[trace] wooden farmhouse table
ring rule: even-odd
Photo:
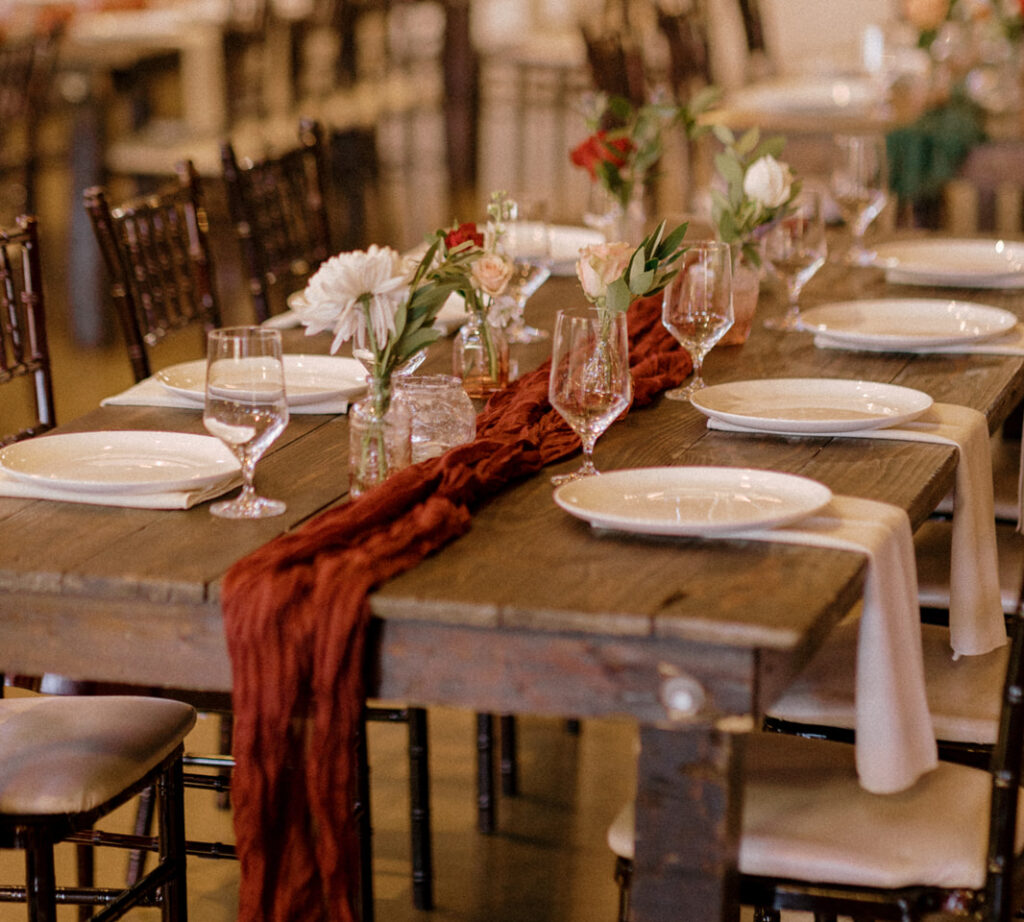
[[[738,918],[735,886],[743,738],[861,592],[865,559],[856,553],[756,542],[641,537],[594,531],[553,504],[549,474],[579,464],[575,456],[507,489],[477,512],[469,533],[373,594],[373,695],[499,713],[632,718],[640,725],[634,915],[639,920],[730,920]],[[60,673],[71,677],[203,690],[229,690],[232,680],[219,605],[220,577],[239,558],[346,497],[346,417],[296,416],[256,470],[260,491],[288,502],[285,516],[254,522],[219,521],[203,505],[188,511],[148,511],[0,498],[0,669],[14,674]],[[729,465],[766,468],[814,477],[838,493],[869,497],[903,507],[916,528],[952,486],[956,450],[943,445],[879,440],[763,437],[709,431],[691,406],[660,399],[616,422],[598,443],[595,459],[600,469],[669,465]],[[766,332],[758,321],[746,345],[713,350],[704,370],[710,383],[761,377],[844,377],[896,383],[922,389],[935,399],[977,407],[996,429],[1024,396],[1024,360],[998,356],[907,356],[817,349],[808,334]],[[1024,316],[1024,292],[944,292],[888,286],[879,270],[828,266],[809,284],[804,303],[859,297],[953,296],[1003,306]],[[60,431],[129,428],[203,432],[200,411],[107,406],[74,421]],[[548,327],[555,309],[583,302],[575,279],[553,279],[534,296],[527,318]],[[287,333],[288,351],[326,351],[330,337]],[[543,362],[551,347],[541,342],[514,353],[524,369]],[[445,370],[451,340],[436,344],[425,369]],[[771,289],[762,294],[760,317],[782,310],[782,300]]]

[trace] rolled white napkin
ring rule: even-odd
[[[203,403],[174,392],[165,387],[156,377],[150,377],[120,393],[103,399],[100,406],[150,406],[188,409],[203,412]],[[344,398],[334,398],[317,402],[290,406],[289,411],[291,415],[310,414],[336,415],[347,413],[349,402]]]
[[[0,471],[0,496],[19,498],[48,500],[120,507],[160,510],[187,509],[228,492],[241,484],[241,473],[237,472],[214,484],[201,489],[143,493],[88,492],[56,488],[17,480]]]
[[[957,446],[959,455],[955,478],[950,585],[950,635],[954,655],[981,655],[1006,644],[1007,638],[1000,594],[989,437],[985,416],[972,408],[937,403],[916,419],[897,427],[832,433],[815,433],[814,437],[857,438],[932,442]],[[779,433],[738,426],[709,418],[708,428],[737,432],[806,437],[808,433]]]
[[[886,352],[898,352],[916,354],[981,354],[1024,355],[1024,325],[1019,323],[1007,332],[993,338],[975,342],[967,342],[943,346],[923,346],[894,349],[887,346],[855,344],[833,338],[824,333],[816,334],[814,338],[815,345],[821,348],[841,349],[851,351]]]
[[[784,527],[733,535],[729,538],[835,548],[866,553],[868,560],[858,641],[855,687],[856,715],[856,762],[860,784],[868,791],[881,794],[904,790],[937,764],[936,744],[926,697],[914,551],[908,516],[900,507],[864,498],[837,496],[821,512]]]
[[[433,325],[437,329],[444,335],[450,335],[459,329],[467,318],[467,312],[465,306],[465,299],[457,293],[452,293],[441,307]],[[262,326],[282,330],[296,328],[302,325],[301,312],[291,308],[279,314],[275,315],[263,322]],[[295,294],[289,298],[289,303],[296,303]]]

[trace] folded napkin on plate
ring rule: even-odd
[[[1002,609],[996,546],[991,457],[987,423],[982,413],[967,407],[936,403],[917,419],[896,427],[833,433],[815,433],[814,437],[839,437],[932,442],[957,446],[959,453],[954,489],[954,511],[952,527],[952,559],[950,581],[950,632],[955,656],[984,654],[1006,643],[1007,638]],[[807,433],[782,433],[737,426],[715,419],[709,419],[708,428],[766,435],[807,437]]]
[[[156,377],[150,377],[118,394],[105,398],[101,402],[101,406],[149,406],[190,409],[202,412],[203,403],[168,390]],[[291,415],[315,414],[335,415],[347,413],[349,401],[340,397],[314,403],[302,404],[288,407]]]
[[[817,347],[857,351],[880,352],[896,352],[916,354],[975,354],[1024,355],[1024,325],[1018,323],[1006,333],[993,338],[974,342],[966,342],[943,346],[923,346],[894,349],[888,346],[856,344],[836,339],[825,333],[815,334],[814,342]]]
[[[448,298],[440,309],[433,325],[444,335],[448,335],[456,331],[465,321],[466,317],[465,302],[463,296],[453,292]],[[273,316],[263,322],[262,326],[282,330],[296,328],[302,325],[300,312],[290,309],[282,313]]]
[[[37,499],[142,509],[187,509],[228,492],[241,484],[241,473],[236,473],[203,489],[144,493],[89,492],[57,488],[17,480],[0,471],[0,496],[31,499]]]
[[[856,762],[861,786],[874,793],[891,793],[906,789],[937,764],[936,744],[926,697],[914,551],[908,516],[902,509],[886,503],[856,497],[836,496],[823,511],[782,528],[754,531],[730,538],[837,548],[864,552],[868,557],[856,666]]]

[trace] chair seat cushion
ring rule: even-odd
[[[0,813],[7,815],[48,815],[85,812],[111,799],[146,775],[180,744],[196,721],[194,708],[174,700],[127,696],[42,697],[0,699]]]
[[[937,740],[992,745],[996,739],[1000,706],[1009,650],[1008,645],[981,656],[964,656],[954,661],[951,652],[948,627],[922,624],[922,634],[927,698]],[[854,679],[859,621],[859,609],[831,632],[808,665],[788,688],[784,696],[768,709],[769,716],[793,722],[851,729],[855,726]]]
[[[914,541],[918,575],[918,597],[922,606],[948,610],[952,522],[932,519],[925,522],[914,535]],[[1020,590],[1021,573],[1024,569],[1024,536],[1017,533],[1014,526],[1006,523],[996,523],[996,534],[1002,607],[1005,613],[1011,613],[1015,610]]]
[[[749,737],[746,755],[743,819],[739,866],[743,874],[817,882],[889,888],[917,885],[978,889],[985,881],[991,776],[985,771],[943,762],[906,791],[887,795],[868,794],[858,783],[852,745],[760,732]],[[619,813],[608,834],[608,843],[619,856],[634,857],[634,815],[632,803]],[[1018,810],[1017,852],[1024,844],[1023,803]]]

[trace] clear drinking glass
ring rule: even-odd
[[[844,257],[846,263],[852,265],[869,265],[874,255],[864,246],[864,238],[868,229],[880,214],[889,200],[886,143],[884,134],[863,135],[836,135],[834,146],[834,159],[830,180],[830,192],[853,236],[853,241]]]
[[[786,286],[789,307],[783,316],[766,319],[764,326],[769,329],[784,330],[797,329],[800,320],[799,297],[805,285],[824,264],[827,256],[827,245],[823,209],[823,198],[820,190],[804,187],[794,202],[792,208],[786,215],[766,227],[763,239],[763,256]]]
[[[549,382],[549,397],[551,404],[581,438],[584,462],[576,472],[550,478],[556,485],[597,473],[592,457],[596,440],[628,406],[632,395],[626,316],[624,312],[602,312],[590,308],[559,311],[556,317]]]
[[[734,324],[732,281],[732,252],[729,244],[717,241],[699,241],[690,245],[679,262],[678,273],[665,289],[663,296],[662,323],[689,353],[693,362],[693,374],[688,385],[666,391],[665,396],[672,400],[688,401],[692,393],[706,386],[701,373],[705,356]]]
[[[544,203],[527,201],[521,197],[500,200],[500,214],[494,217],[499,228],[496,244],[499,251],[513,262],[514,269],[507,291],[515,306],[504,332],[508,343],[532,343],[548,338],[548,333],[526,324],[524,317],[525,308],[529,299],[551,275],[552,265],[551,242],[551,227],[546,217]]]
[[[284,513],[285,502],[259,497],[253,486],[255,464],[288,424],[289,414],[286,398],[281,333],[276,330],[253,326],[242,326],[213,330],[208,335],[206,389],[203,422],[206,429],[226,444],[240,461],[243,475],[243,490],[235,499],[212,504],[211,513],[226,518],[262,518]]]

